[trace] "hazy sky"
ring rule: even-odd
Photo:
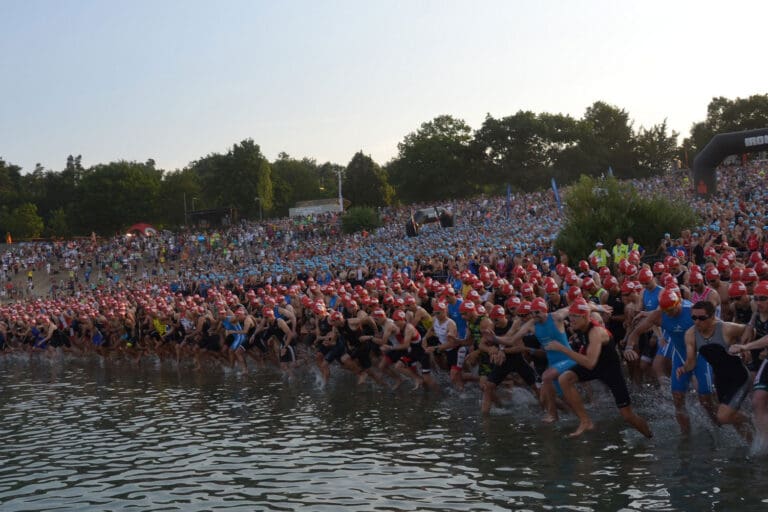
[[[354,1],[0,0],[0,157],[31,171],[37,162],[50,169],[61,170],[68,154],[82,154],[84,166],[121,159],[144,161],[152,157],[162,169],[173,170],[212,152],[224,152],[235,143],[251,137],[271,161],[281,152],[345,165],[359,149],[382,165],[392,158],[405,135],[442,113],[462,118],[476,130],[487,114],[502,118],[521,109],[581,116],[589,105],[600,99],[627,110],[637,127],[654,125],[667,118],[669,126],[686,137],[693,122],[705,119],[707,105],[713,96],[733,98],[768,93],[766,28],[768,2],[654,1]]]

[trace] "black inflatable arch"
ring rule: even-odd
[[[694,160],[693,169],[693,178],[695,190],[698,195],[707,196],[715,193],[717,188],[717,180],[715,170],[716,166],[727,156],[768,150],[768,128],[737,132],[723,133],[714,136],[708,144],[699,152]]]

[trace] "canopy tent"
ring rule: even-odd
[[[139,234],[148,237],[157,235],[157,231],[154,227],[149,224],[145,223],[136,223],[127,229],[127,234]]]

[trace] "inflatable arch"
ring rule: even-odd
[[[706,146],[695,156],[693,167],[693,180],[696,193],[701,196],[708,196],[716,193],[717,183],[715,168],[727,156],[768,150],[768,128],[737,132],[723,133],[714,136]]]

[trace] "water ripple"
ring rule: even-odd
[[[509,397],[521,400],[522,409],[511,406],[485,420],[479,416],[476,392],[448,393],[440,397],[389,393],[373,389],[350,389],[351,379],[338,374],[325,390],[318,390],[313,380],[295,380],[290,387],[274,371],[245,377],[227,373],[184,375],[160,365],[142,369],[118,365],[89,365],[77,359],[41,364],[30,360],[0,359],[1,460],[0,471],[0,509],[5,510],[340,510],[576,510],[692,510],[699,503],[728,502],[749,496],[749,482],[766,481],[766,469],[759,463],[745,465],[731,438],[710,440],[710,445],[695,449],[668,435],[646,444],[627,434],[612,409],[601,402],[593,412],[605,432],[573,442],[562,435],[573,427],[570,418],[555,427],[541,427],[528,395],[514,392]],[[651,417],[666,415],[665,404],[649,411]],[[717,488],[712,485],[711,474],[718,474]],[[703,460],[708,450],[719,456]]]

